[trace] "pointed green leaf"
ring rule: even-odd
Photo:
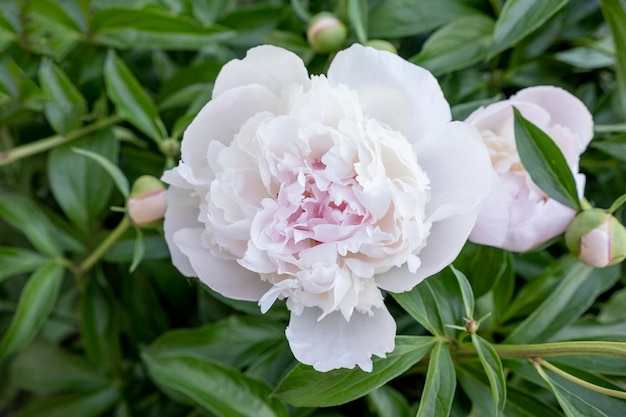
[[[107,171],[117,188],[124,197],[127,198],[129,194],[129,184],[128,180],[120,168],[109,159],[101,155],[101,154],[84,149],[73,147],[72,151],[78,154],[88,157],[96,162]]]
[[[606,414],[591,404],[575,395],[553,380],[541,367],[537,366],[536,368],[538,373],[547,384],[556,397],[562,409],[567,417],[608,417]]]
[[[539,187],[550,197],[576,210],[582,209],[578,194],[576,183],[572,172],[559,148],[549,136],[536,126],[522,116],[518,109],[514,108],[515,120],[515,141],[521,161],[535,183]]]
[[[425,383],[416,417],[445,417],[449,416],[456,387],[456,376],[454,367],[447,343],[439,342],[433,349],[430,356],[430,360]]]
[[[376,389],[392,379],[404,373],[428,353],[436,342],[432,337],[416,336],[397,336],[395,349],[384,359],[373,357],[373,372],[364,372],[358,368],[352,369],[337,369],[324,373],[317,372],[312,367],[300,364],[295,367],[281,382],[273,395],[288,403],[300,407],[325,407],[339,405],[358,398]]]
[[[424,44],[419,54],[412,57],[409,61],[426,68],[436,75],[442,75],[468,67],[485,59],[491,50],[494,21],[490,17],[482,15],[467,15],[458,18],[434,32]]]
[[[97,372],[95,367],[82,357],[44,340],[38,340],[19,352],[17,356],[12,360],[10,367],[11,377],[19,388],[27,391],[39,393],[47,393],[67,389],[71,389],[81,391],[92,390],[104,387],[108,383],[107,379]]]
[[[50,260],[36,252],[26,249],[11,247],[0,247],[0,282],[6,278],[19,274],[31,272],[37,268]]]
[[[489,381],[496,411],[496,415],[502,412],[506,401],[507,390],[506,383],[506,379],[500,359],[497,353],[491,344],[476,334],[472,334],[471,338],[481,363]]]
[[[279,401],[271,397],[271,388],[260,381],[250,378],[231,368],[226,367],[210,360],[189,354],[173,353],[161,353],[157,354],[144,351],[142,357],[151,377],[155,383],[189,399],[206,410],[220,417],[288,417],[288,412],[284,405]]]
[[[41,64],[39,70],[39,78],[42,90],[48,100],[45,105],[45,112],[47,120],[56,132],[63,135],[81,126],[82,120],[88,112],[87,103],[84,97],[61,68],[60,68],[50,60],[44,59]]]
[[[110,128],[106,128],[98,131],[89,136],[55,148],[49,155],[48,162],[48,174],[52,191],[57,201],[67,216],[72,222],[86,236],[98,226],[101,214],[107,207],[113,188],[113,183],[107,171],[100,165],[74,152],[72,147],[78,147],[101,156],[112,164],[117,160],[119,145]]]
[[[521,323],[513,330],[505,340],[506,343],[518,344],[533,343],[545,341],[559,330],[571,324],[591,306],[597,297],[613,285],[619,278],[619,266],[600,269],[595,269],[576,261],[566,269],[557,288]]]
[[[58,232],[51,221],[37,205],[30,199],[14,193],[7,192],[3,192],[0,202],[0,216],[11,225],[25,234],[34,247],[39,251],[45,254],[55,257],[61,255],[61,249],[58,239]]]
[[[411,409],[407,400],[402,394],[388,385],[384,385],[373,391],[367,395],[367,401],[371,409],[375,410],[377,416],[382,417],[412,417]]]
[[[472,402],[472,409],[480,411],[480,415],[486,417],[499,417],[498,411],[494,406],[494,399],[488,382],[481,373],[481,370],[473,367],[469,363],[462,366],[456,365],[456,377],[462,389]]]
[[[354,32],[359,43],[365,43],[368,39],[368,7],[367,0],[352,0],[347,2],[347,14],[351,27]]]
[[[129,268],[129,272],[134,272],[141,262],[145,254],[145,248],[144,244],[143,235],[140,229],[136,227],[136,235],[134,247],[133,252],[133,256],[131,264]]]
[[[626,120],[626,0],[598,0],[606,22],[611,30],[615,44],[616,52],[616,73],[618,102],[620,107],[622,120]]]
[[[60,395],[42,398],[32,402],[28,405],[23,407],[12,415],[12,417],[67,417],[71,416],[90,417],[97,417],[102,415],[116,404],[122,396],[119,387],[108,387],[101,390],[87,393],[76,393]]]
[[[104,69],[104,75],[107,91],[109,96],[116,106],[118,114],[156,142],[160,141],[166,137],[167,133],[158,113],[155,105],[150,97],[142,87],[123,61],[111,49],[107,56]]]
[[[54,263],[49,263],[37,269],[29,279],[20,296],[17,309],[9,327],[0,341],[0,358],[8,356],[22,348],[31,342],[45,322],[56,301],[64,274],[64,268]]]
[[[509,0],[504,3],[504,6],[496,22],[494,30],[494,40],[493,53],[495,54],[514,45],[522,39],[537,29],[568,2],[568,0]]]
[[[232,37],[234,33],[229,29],[216,25],[201,25],[186,16],[177,16],[160,10],[148,8],[116,8],[102,9],[93,15],[92,22],[92,30],[95,42],[99,44],[121,49],[156,49],[197,50]]]
[[[456,269],[454,266],[450,265],[450,268],[454,274],[458,282],[460,289],[465,310],[466,318],[472,319],[474,314],[474,297],[471,285],[463,273]]]
[[[391,293],[392,297],[400,304],[404,310],[408,313],[421,325],[433,335],[443,335],[445,332],[445,327],[438,308],[435,296],[430,286],[428,281],[423,281],[410,291],[402,293]]]
[[[240,367],[247,366],[271,347],[284,339],[284,325],[266,319],[246,316],[232,316],[220,321],[199,328],[171,330],[163,334],[149,346],[150,351],[161,352],[175,352],[202,355],[208,358],[217,360],[228,365]]]
[[[101,366],[112,374],[116,374],[119,370],[122,356],[119,339],[120,325],[119,315],[114,302],[109,286],[102,286],[96,276],[92,274],[80,301],[80,310],[82,338],[86,356],[94,365]]]

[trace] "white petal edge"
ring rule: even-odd
[[[324,372],[340,368],[347,368],[351,369],[357,366],[367,372],[371,372],[373,366],[371,356],[385,357],[387,353],[393,351],[395,344],[396,322],[384,305],[380,308],[372,308],[373,315],[354,311],[349,321],[346,321],[341,312],[336,311],[327,315],[319,321],[321,310],[315,307],[305,308],[300,315],[292,313],[289,325],[286,330],[286,335],[293,353],[299,362],[313,366],[317,371]]]
[[[276,112],[279,104],[279,98],[265,87],[258,85],[251,85],[230,90],[221,95],[218,99],[211,100],[203,107],[185,131],[181,147],[182,160],[191,167],[195,176],[200,179],[205,176],[208,169],[207,154],[209,142],[218,141],[228,145],[234,138],[246,121],[256,114],[263,111]]]
[[[414,146],[419,164],[425,171],[430,180],[432,192],[431,200],[426,207],[426,214],[433,222],[426,246],[418,255],[422,264],[415,273],[410,273],[406,265],[391,270],[376,277],[379,288],[394,292],[401,292],[410,290],[424,279],[442,270],[454,260],[466,242],[473,227],[482,204],[491,189],[493,178],[491,164],[487,151],[478,132],[474,127],[462,122],[452,122],[439,128]]]
[[[239,300],[257,301],[271,288],[271,284],[262,280],[258,274],[242,267],[234,260],[218,259],[202,246],[202,229],[180,229],[173,234],[172,241],[188,259],[197,277],[210,288],[226,297]]]
[[[293,83],[307,85],[309,81],[308,72],[303,62],[296,54],[281,48],[269,45],[263,45],[249,49],[244,59],[232,60],[225,64],[216,79],[213,91],[213,99],[221,95],[226,91],[232,88],[254,84],[258,84],[264,86],[277,95],[281,94],[286,86]]]
[[[331,84],[345,84],[358,93],[364,115],[375,118],[404,133],[410,143],[419,140],[428,131],[451,120],[450,108],[436,79],[429,71],[411,63],[392,53],[354,44],[349,48],[338,53],[329,67],[328,78]]]
[[[593,137],[593,122],[592,115],[582,101],[572,94],[561,88],[552,86],[535,86],[521,90],[510,98],[511,101],[523,101],[535,104],[545,109],[550,113],[552,124],[558,124],[568,128],[578,136],[579,140],[580,154],[585,149]]]
[[[193,189],[186,189],[171,185],[166,192],[167,203],[167,207],[164,219],[164,229],[165,239],[169,249],[173,265],[184,275],[190,277],[196,275],[187,256],[183,254],[173,240],[173,235],[177,230],[186,229],[203,228],[204,226],[197,220],[199,212],[199,207],[200,201],[198,197],[192,195]],[[167,176],[171,178],[177,178],[178,176],[175,170],[166,171]]]

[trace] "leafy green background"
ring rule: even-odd
[[[227,300],[193,280],[184,279],[170,263],[159,225],[137,231],[116,207],[124,207],[129,183],[144,174],[158,176],[175,163],[182,132],[211,94],[212,84],[223,63],[243,56],[248,48],[268,42],[297,52],[312,73],[324,73],[333,55],[316,54],[306,42],[307,20],[319,11],[334,11],[350,30],[344,45],[376,39],[390,41],[405,59],[428,68],[438,77],[456,119],[463,119],[474,109],[506,97],[525,87],[544,84],[561,86],[581,98],[595,116],[596,137],[581,159],[581,169],[587,176],[586,199],[596,207],[607,207],[626,190],[626,0],[206,0],[0,0],[0,414],[18,417],[83,416],[226,416],[379,416],[620,416],[626,411],[626,402],[618,396],[626,386],[626,281],[619,266],[594,270],[569,256],[561,238],[523,255],[468,243],[454,265],[407,293],[388,296],[386,301],[398,323],[397,349],[385,359],[374,359],[374,371],[337,370],[322,374],[294,361],[283,334],[289,314],[282,304],[261,315],[256,304]],[[580,205],[554,167],[530,166],[574,206]],[[544,149],[532,130],[520,120],[530,151]],[[477,334],[469,336],[463,329],[464,319],[483,319]],[[603,351],[596,353],[586,341],[601,343]],[[591,389],[573,381],[572,375],[592,385]],[[107,238],[113,245],[101,251]]]

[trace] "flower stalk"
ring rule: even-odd
[[[119,122],[122,120],[119,116],[111,116],[97,121],[91,124],[75,130],[64,136],[60,135],[56,135],[0,152],[0,166],[7,165],[12,163],[20,159],[42,152],[72,141],[96,131]]]
[[[117,226],[83,262],[79,265],[78,270],[79,275],[83,274],[96,264],[98,261],[110,248],[126,231],[132,224],[131,220],[125,215],[121,222]]]
[[[590,341],[570,341],[566,342],[559,342],[536,344],[512,345],[514,344],[494,344],[493,346],[500,358],[539,358],[557,356],[568,356],[591,355],[609,356],[618,357],[626,359],[626,343],[620,342]],[[457,355],[472,355],[476,354],[476,350],[472,343],[462,343],[455,351]]]

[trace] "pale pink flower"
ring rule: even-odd
[[[574,210],[550,198],[534,184],[521,162],[516,148],[512,106],[518,108],[522,115],[540,128],[558,145],[574,175],[580,195],[584,190],[585,176],[578,172],[579,157],[593,137],[593,122],[590,113],[581,101],[561,88],[549,86],[539,86],[524,89],[508,99],[479,109],[471,114],[465,121],[478,128],[489,150],[493,169],[494,185],[484,205],[469,239],[473,242],[519,252],[527,251],[563,233],[576,215]]]
[[[174,265],[186,276],[195,276],[218,293],[234,299],[258,301],[263,313],[278,299],[285,299],[292,316],[286,334],[296,359],[321,371],[357,365],[368,372],[372,369],[371,355],[383,356],[394,349],[395,321],[384,305],[381,289],[396,292],[407,291],[454,260],[472,229],[480,204],[490,186],[489,158],[477,131],[466,123],[450,122],[450,109],[435,78],[429,72],[390,53],[356,45],[336,55],[326,76],[309,76],[303,63],[295,54],[270,45],[250,49],[244,59],[226,63],[215,82],[213,97],[186,130],[182,144],[182,163],[162,176],[170,184],[164,228]]]

